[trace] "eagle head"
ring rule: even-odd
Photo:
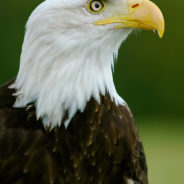
[[[112,67],[114,63],[114,59],[117,55],[120,45],[127,37],[132,30],[136,29],[157,30],[160,37],[162,37],[164,32],[164,19],[162,13],[156,5],[148,0],[56,0],[46,0],[34,10],[29,19],[26,26],[26,31],[22,51],[19,72],[15,83],[13,87],[16,88],[16,92],[17,99],[14,107],[24,107],[30,103],[34,103],[36,107],[37,119],[42,118],[45,126],[54,127],[61,124],[66,110],[68,113],[68,119],[63,123],[67,126],[73,116],[78,110],[82,112],[85,108],[87,102],[93,97],[100,104],[100,96],[108,92],[111,98],[118,104],[126,103],[118,95],[114,86],[112,74]]]

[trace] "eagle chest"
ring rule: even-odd
[[[16,109],[11,107],[14,102],[13,98],[10,105],[4,106],[0,109],[1,118],[0,123],[1,130],[0,139],[0,183],[5,184],[33,183],[46,184],[127,184],[127,177],[132,178],[136,173],[132,173],[135,164],[132,162],[135,151],[135,147],[137,139],[137,133],[133,119],[127,107],[125,106],[117,106],[110,98],[108,94],[101,96],[101,104],[92,99],[88,102],[84,111],[82,112],[79,111],[75,114],[67,128],[62,125],[47,132],[43,126],[41,119],[37,121],[34,105],[32,107]],[[12,91],[8,90],[11,95]],[[145,160],[143,156],[143,162]]]
[[[56,141],[54,150],[60,160],[56,163],[60,164],[61,168],[64,168],[63,173],[68,183],[102,183],[107,184],[111,182],[117,181],[117,183],[122,180],[121,176],[123,171],[121,166],[125,159],[126,161],[129,156],[131,161],[131,146],[134,141],[134,135],[129,123],[130,123],[126,113],[129,113],[125,107],[124,114],[119,107],[118,107],[110,100],[108,101],[105,97],[102,100],[102,104],[99,104],[93,99],[89,101],[84,112],[82,113],[78,112],[74,117],[66,130],[61,127],[55,129],[55,139]]]

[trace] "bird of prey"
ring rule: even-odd
[[[148,184],[146,160],[141,140],[132,115],[126,103],[117,93],[113,82],[112,71],[114,60],[117,56],[120,45],[134,29],[157,30],[161,38],[164,32],[164,19],[162,13],[156,5],[148,0],[46,0],[33,11],[27,23],[25,35],[20,62],[20,67],[17,77],[0,87],[0,184]]]

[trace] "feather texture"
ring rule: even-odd
[[[121,44],[127,37],[132,29],[113,30],[113,25],[101,26],[95,26],[94,22],[100,19],[104,19],[107,16],[104,11],[102,14],[95,15],[89,12],[86,7],[88,5],[86,0],[69,1],[63,0],[47,0],[36,8],[31,15],[26,25],[26,32],[22,49],[20,67],[15,84],[11,87],[16,89],[17,100],[14,107],[26,107],[27,104],[35,102],[36,112],[36,117],[44,119],[44,126],[53,128],[60,125],[65,115],[65,111],[68,110],[68,117],[64,122],[67,127],[74,115],[78,110],[82,112],[85,108],[88,101],[92,97],[100,103],[100,94],[104,95],[107,90],[111,98],[118,104],[125,104],[124,100],[117,93],[113,82],[112,69],[114,65],[114,56],[117,56],[118,50]],[[108,6],[112,7],[116,6],[112,6],[108,0]]]
[[[12,108],[16,98],[12,95],[15,91],[7,87],[15,81],[11,81],[0,88],[0,184],[30,184],[34,183],[45,184],[99,184],[129,184],[131,179],[136,184],[147,184],[147,171],[146,162],[142,145],[138,132],[131,114],[127,106],[119,105],[118,107],[106,92],[105,96],[100,96],[101,100],[100,104],[92,97],[83,112],[78,111],[72,119],[67,129],[63,125],[56,127],[50,131],[46,131],[41,120],[37,120],[34,104],[30,105],[26,108]]]

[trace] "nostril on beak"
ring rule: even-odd
[[[132,5],[132,8],[137,8],[139,5],[139,3],[135,3],[137,4]]]

